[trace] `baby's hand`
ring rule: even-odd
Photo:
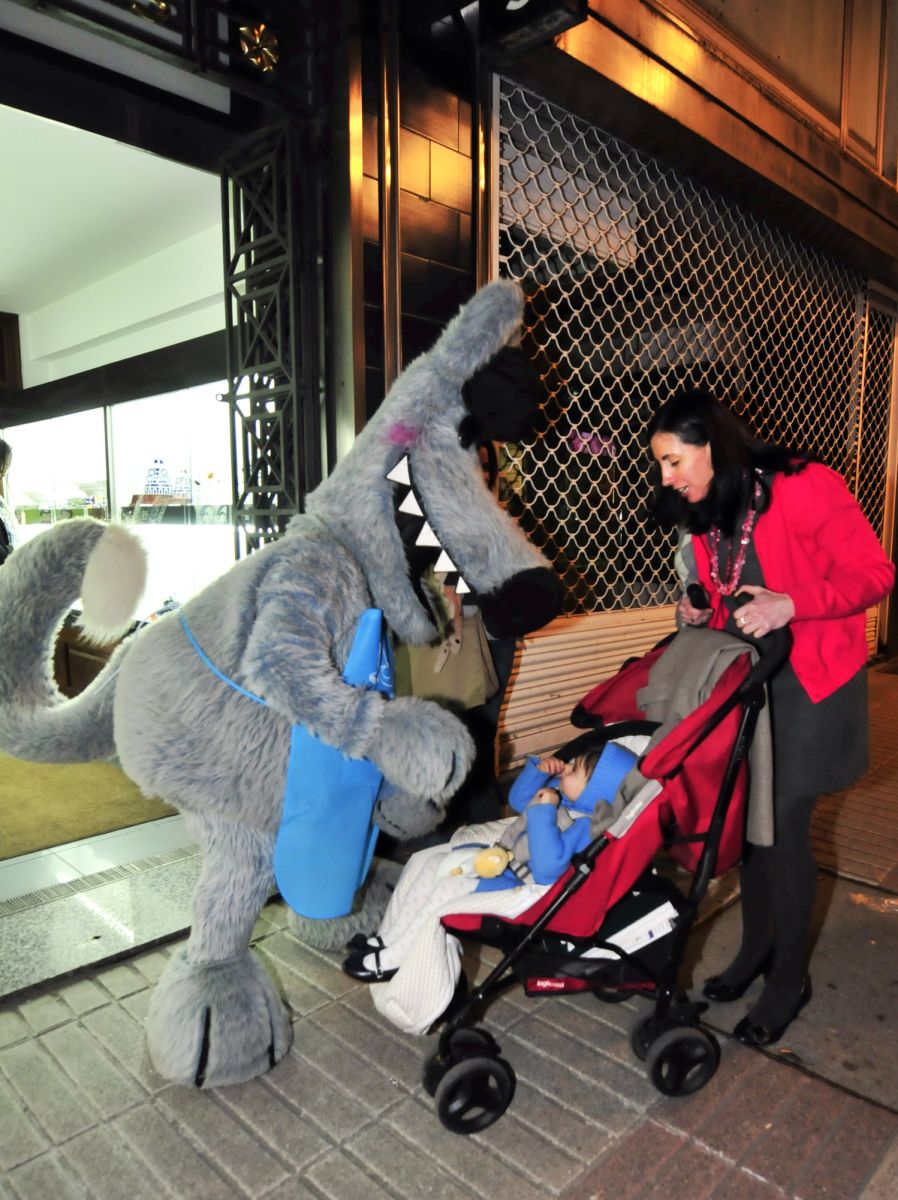
[[[538,766],[541,771],[550,775],[555,775],[559,774],[564,770],[566,765],[565,761],[557,757],[552,756],[543,758],[539,760]]]
[[[553,789],[549,788],[541,788],[535,795],[531,802],[532,805],[549,804],[557,807],[560,801],[559,793]]]

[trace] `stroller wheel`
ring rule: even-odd
[[[720,1059],[720,1048],[716,1040],[702,1030],[696,1028],[678,1027],[661,1034],[650,1046],[646,1055],[646,1063],[650,1080],[659,1092],[667,1096],[687,1095],[695,1093],[707,1084],[716,1072]]]
[[[442,1079],[452,1067],[464,1060],[480,1056],[498,1057],[499,1047],[494,1038],[484,1029],[463,1027],[456,1030],[450,1035],[448,1052],[445,1057],[441,1055],[439,1048],[427,1058],[424,1065],[422,1083],[429,1095],[434,1096]]]
[[[651,1046],[659,1035],[655,1020],[654,1014],[639,1016],[630,1031],[630,1044],[635,1056],[641,1061],[645,1061]]]
[[[447,1071],[436,1089],[437,1114],[442,1125],[450,1131],[461,1134],[470,1134],[482,1131],[494,1123],[505,1113],[514,1095],[516,1079],[513,1069],[505,1060],[488,1057],[475,1057],[461,1061]]]

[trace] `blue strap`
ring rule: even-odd
[[[203,662],[215,676],[232,688],[256,703],[267,707],[267,702],[262,698],[232,680],[217,667],[201,647],[189,625],[182,609],[178,613],[180,621],[187,637],[195,651]]]

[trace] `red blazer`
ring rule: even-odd
[[[824,466],[812,463],[796,475],[774,475],[770,507],[757,519],[753,533],[754,545],[767,589],[790,595],[796,609],[790,627],[795,638],[790,660],[800,682],[814,703],[824,699],[852,677],[867,661],[865,611],[889,594],[895,582],[895,569],[840,474]],[[699,578],[710,597],[714,611],[709,625],[722,628],[728,614],[710,581],[708,537],[696,535],[692,539]]]

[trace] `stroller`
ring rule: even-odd
[[[677,991],[677,978],[687,939],[710,880],[734,866],[742,855],[748,787],[748,753],[765,699],[765,685],[788,657],[792,633],[782,628],[759,640],[760,657],[752,664],[748,644],[721,673],[708,698],[652,745],[637,764],[646,782],[615,823],[577,855],[564,875],[529,909],[515,919],[467,912],[441,918],[447,932],[498,948],[504,957],[469,995],[463,972],[435,1050],[424,1063],[423,1083],[445,1128],[462,1135],[480,1132],[502,1117],[513,1099],[517,1079],[494,1036],[467,1023],[486,1000],[518,980],[529,997],[591,991],[601,1002],[616,1003],[641,994],[655,1004],[633,1024],[629,1041],[654,1086],[665,1096],[691,1095],[710,1082],[720,1061],[720,1045],[698,1022],[707,1005]],[[636,694],[648,681],[649,671],[674,638],[674,634],[642,658],[627,661],[617,675],[597,686],[576,705],[570,722],[585,731],[557,752],[566,759],[616,737],[652,733],[659,728],[636,707]],[[653,857],[660,848],[693,876],[687,892],[651,867]]]

